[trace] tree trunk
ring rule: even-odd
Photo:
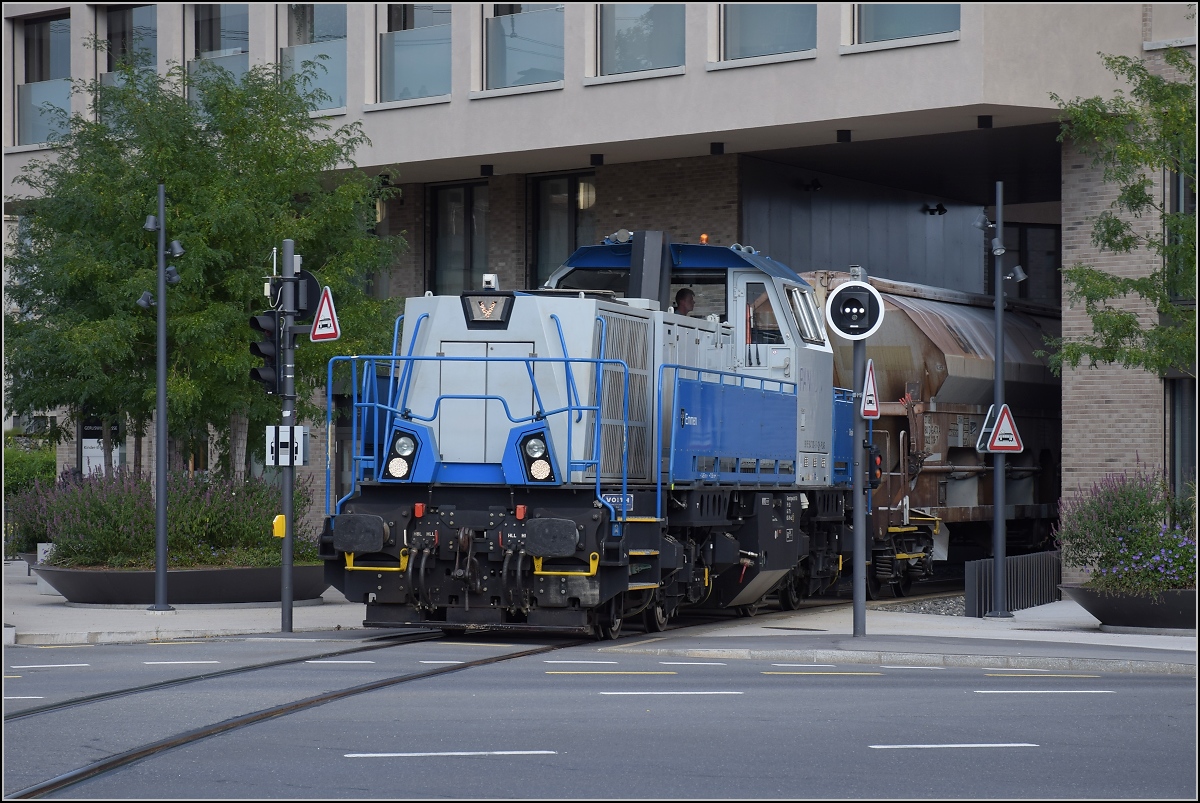
[[[235,482],[243,482],[246,476],[248,427],[248,418],[245,414],[236,412],[230,415],[229,459],[231,475]]]
[[[145,425],[145,421],[133,421],[134,431],[134,444],[133,471],[136,476],[140,477],[142,472],[143,432]]]

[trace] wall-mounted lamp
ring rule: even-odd
[[[590,164],[593,166],[602,166],[604,163],[604,155],[601,153],[594,153],[590,155]]]
[[[494,166],[491,164],[480,164],[480,175],[485,177],[489,177],[494,175]]]
[[[928,205],[923,206],[922,211],[929,215],[943,215],[947,213],[947,210],[943,203],[939,202],[935,206],[931,207]]]
[[[1003,238],[998,237],[992,238],[992,252],[994,256],[1000,256],[1007,252],[1002,239]]]
[[[1027,279],[1027,276],[1020,265],[1016,265],[1009,273],[1005,274],[1003,278],[1006,280],[1014,280],[1019,283]]]
[[[172,265],[167,267],[165,273],[165,278],[168,285],[177,285],[181,280],[181,278],[176,267]]]
[[[987,218],[985,214],[981,212],[975,219],[972,224],[976,228],[982,231],[994,226],[994,224]]]

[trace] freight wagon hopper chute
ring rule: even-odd
[[[880,330],[866,341],[866,358],[873,360],[882,416],[873,425],[875,442],[885,456],[886,474],[872,501],[872,530],[881,537],[887,524],[900,524],[906,495],[909,509],[927,512],[949,525],[951,533],[984,543],[993,517],[991,459],[974,449],[994,392],[995,323],[992,297],[870,277],[885,301],[885,316]],[[1006,485],[1007,517],[1017,523],[1010,531],[1010,541],[1017,551],[1034,548],[1048,538],[1059,495],[1059,467],[1061,452],[1061,383],[1036,351],[1047,349],[1046,338],[1061,335],[1060,313],[1058,309],[1010,299],[1004,315],[1005,401],[1013,411],[1026,450],[1009,458]],[[834,384],[853,388],[853,344],[834,337]],[[851,277],[847,273],[819,271],[802,274],[822,297]]]

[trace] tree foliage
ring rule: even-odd
[[[1196,173],[1196,68],[1194,58],[1184,49],[1168,48],[1163,59],[1176,75],[1167,78],[1153,73],[1141,59],[1101,54],[1105,67],[1131,87],[1127,94],[1119,89],[1112,98],[1077,98],[1068,102],[1052,94],[1062,110],[1060,141],[1070,140],[1103,171],[1104,181],[1120,188],[1116,200],[1093,223],[1092,242],[1102,250],[1126,255],[1142,248],[1161,258],[1161,267],[1144,276],[1125,278],[1082,263],[1063,269],[1068,301],[1083,304],[1094,331],[1084,338],[1052,340],[1051,366],[1057,371],[1066,365],[1114,363],[1162,374],[1175,370],[1195,376],[1196,310],[1196,227],[1194,203],[1172,198],[1171,183],[1182,178],[1194,200]],[[1157,316],[1152,320],[1118,300],[1131,296],[1141,297]],[[1147,227],[1142,219],[1153,216],[1153,225]],[[1166,182],[1165,194],[1156,189]]]
[[[272,273],[272,249],[290,237],[309,270],[334,291],[343,335],[338,344],[307,344],[298,353],[297,385],[301,414],[313,414],[301,391],[325,383],[325,362],[337,352],[378,353],[390,339],[395,302],[373,299],[365,292],[368,276],[390,264],[404,239],[374,236],[375,199],[398,192],[355,168],[353,154],[368,141],[357,123],[334,128],[313,112],[325,94],[313,86],[320,63],[306,62],[302,71],[286,77],[275,63],[253,67],[238,80],[225,70],[209,66],[192,75],[175,65],[164,75],[131,61],[118,66],[115,82],[77,82],[73,91],[87,95],[89,114],[70,116],[47,157],[31,162],[14,181],[30,190],[26,196],[8,198],[20,211],[19,237],[7,256],[14,312],[5,316],[6,371],[12,387],[5,404],[10,413],[27,414],[58,407],[111,420],[127,416],[140,431],[155,408],[156,315],[135,305],[143,291],[157,289],[157,233],[142,229],[147,215],[157,214],[157,185],[166,184],[166,240],[180,239],[187,254],[171,262],[183,280],[168,290],[168,422],[174,438],[204,438],[211,427],[224,434],[232,414],[249,415],[251,437],[262,439],[262,424],[278,421],[280,402],[251,380],[249,316],[265,309],[264,278]]]

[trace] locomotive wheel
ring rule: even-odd
[[[778,594],[781,609],[787,611],[794,611],[799,609],[802,596],[801,590],[799,586],[799,578],[789,575],[779,590]]]
[[[601,640],[614,640],[619,637],[623,623],[622,611],[623,601],[620,594],[607,605],[607,611],[598,617],[596,628],[597,637]]]
[[[906,572],[897,580],[892,583],[893,592],[896,597],[905,597],[910,596],[912,592],[913,580],[911,573]]]
[[[654,633],[663,632],[666,628],[668,621],[668,616],[665,608],[665,604],[661,602],[656,602],[646,609],[643,614],[645,629],[647,633]]]

